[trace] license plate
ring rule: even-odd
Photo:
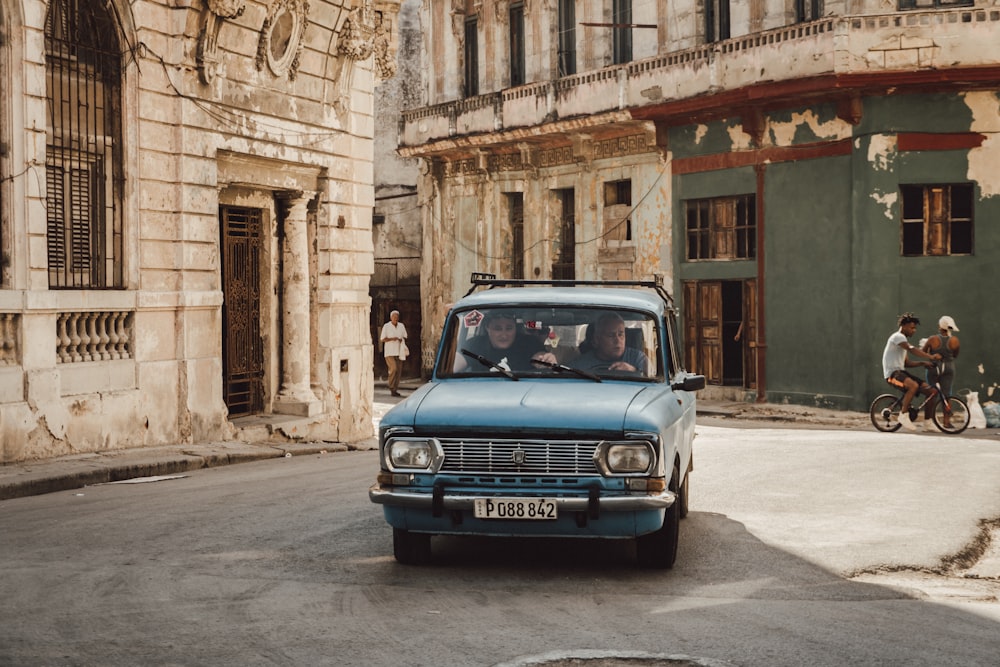
[[[482,519],[533,520],[552,520],[557,519],[557,505],[555,499],[543,498],[478,498],[474,500],[474,517]]]

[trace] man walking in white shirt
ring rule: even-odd
[[[398,309],[390,312],[390,321],[384,324],[381,331],[380,341],[383,345],[383,351],[388,370],[388,386],[392,396],[400,396],[398,390],[402,369],[401,353],[404,347],[407,334],[405,326],[399,322],[400,315]]]

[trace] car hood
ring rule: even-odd
[[[523,380],[518,382],[497,380],[484,382],[451,381],[427,384],[388,412],[380,422],[383,427],[402,426],[411,427],[418,433],[480,433],[484,435],[497,435],[501,433],[562,432],[621,433],[628,430],[641,430],[657,432],[680,417],[680,401],[667,399],[674,395],[668,386],[626,382],[603,382],[547,380],[539,381]],[[662,406],[649,409],[652,402],[663,402]]]

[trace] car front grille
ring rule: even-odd
[[[600,473],[592,458],[599,443],[595,441],[540,441],[530,440],[440,439],[445,456],[441,472],[454,473],[477,473],[527,475],[595,475]]]

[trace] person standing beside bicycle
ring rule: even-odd
[[[900,410],[899,423],[909,430],[917,430],[909,415],[911,402],[918,392],[929,397],[935,391],[929,384],[906,371],[906,367],[933,367],[935,362],[942,358],[941,353],[930,353],[909,343],[908,339],[915,333],[920,321],[913,313],[906,312],[897,319],[899,329],[888,338],[883,354],[883,373],[888,384],[905,391]],[[935,401],[927,400],[924,405],[925,411],[925,419],[929,422],[932,418]],[[909,358],[908,352],[928,360],[923,362],[914,361]]]
[[[940,318],[938,323],[939,333],[929,337],[922,346],[923,351],[931,354],[938,353],[941,357],[940,362],[927,370],[927,381],[932,385],[939,382],[943,392],[946,396],[951,396],[955,372],[955,365],[954,360],[958,357],[960,349],[960,342],[958,337],[952,334],[959,331],[953,318],[946,315]]]

